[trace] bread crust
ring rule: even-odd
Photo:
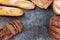
[[[55,34],[52,30],[49,30],[49,34],[51,38],[51,40],[53,40],[52,38],[56,39],[55,40],[59,40],[60,39],[60,35],[59,34]]]
[[[47,9],[52,2],[54,0],[30,0],[39,7],[45,9]]]
[[[12,7],[0,6],[0,15],[3,16],[22,16],[24,13],[21,9]]]
[[[18,33],[21,32],[23,28],[22,29],[22,25],[20,21],[16,20],[9,22],[4,25],[1,27],[0,28],[0,40],[8,40],[13,36]],[[18,26],[16,25],[19,24]],[[18,22],[17,23],[17,21],[18,21]]]

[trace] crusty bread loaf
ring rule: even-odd
[[[42,8],[47,9],[50,4],[51,4],[53,0],[30,0],[39,7]]]
[[[50,19],[49,24],[48,32],[52,40],[60,40],[60,16],[54,16]]]
[[[5,16],[22,16],[24,14],[22,10],[21,9],[12,7],[0,6],[0,15]]]
[[[22,26],[21,22],[17,21],[19,20],[14,20],[14,21],[6,23],[5,25],[1,26],[0,27],[0,40],[7,40],[11,38],[13,36],[19,32],[23,31],[22,30]]]
[[[35,6],[31,1],[23,0],[0,0],[0,4],[2,4],[12,6],[17,6],[24,9],[34,9],[35,7]]]

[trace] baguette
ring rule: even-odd
[[[26,9],[34,9],[35,7],[35,6],[32,2],[28,1],[19,1],[15,3],[15,5],[21,8]]]
[[[0,6],[0,15],[3,16],[22,16],[23,15],[23,11],[21,9],[12,7]]]
[[[35,7],[35,6],[32,2],[25,0],[14,0],[16,1],[10,0],[1,0],[0,3],[1,4],[12,6],[17,6],[24,9],[34,9]]]

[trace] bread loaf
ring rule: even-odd
[[[0,6],[0,15],[3,16],[22,16],[24,14],[22,10],[18,8],[10,7]]]
[[[8,5],[11,6],[15,6],[25,9],[34,9],[35,7],[35,5],[31,2],[27,0],[0,0],[0,4]]]
[[[23,28],[22,27],[21,21],[20,23],[18,20],[14,20],[14,21],[6,23],[5,25],[0,27],[0,40],[7,40],[11,38],[13,36],[19,32],[21,32]]]
[[[54,16],[50,19],[49,26],[49,30],[48,28],[49,32],[48,30],[50,36],[52,40],[60,40],[60,16]]]

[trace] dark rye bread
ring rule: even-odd
[[[60,34],[56,32],[52,31],[54,30],[49,29],[49,34],[53,36],[52,37],[56,39],[60,39]]]
[[[58,39],[56,40],[60,40],[60,16],[54,16],[50,18],[49,25],[48,32],[52,40],[52,37]],[[51,35],[52,35],[52,36],[51,37]]]
[[[53,0],[30,0],[39,7],[45,9],[47,9],[50,4],[51,4]]]
[[[49,36],[51,36],[51,38],[55,38],[56,39],[54,35],[50,33],[54,32],[50,29],[48,30],[49,32]]]
[[[13,36],[11,32],[5,27],[4,26],[1,30],[0,28],[0,40],[7,40]]]
[[[59,28],[60,28],[60,16],[54,16],[50,18],[50,22],[49,25],[55,26]]]
[[[54,34],[52,30],[49,30],[49,35],[51,39],[52,40],[57,40],[57,39]]]
[[[22,31],[22,25],[20,21],[16,20],[6,23],[3,27],[0,27],[0,40],[7,40],[13,36],[13,35],[17,34],[17,33]]]

